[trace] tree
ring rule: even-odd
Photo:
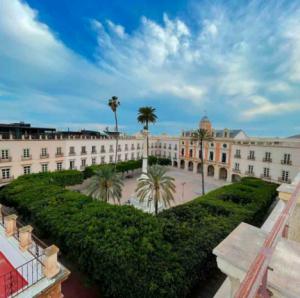
[[[203,156],[203,142],[206,141],[212,140],[211,134],[210,134],[208,130],[200,128],[192,134],[192,139],[199,142],[200,148],[200,153],[201,167],[202,185],[202,195],[206,194],[205,193],[205,187],[204,183],[205,183],[204,179],[204,175]]]
[[[173,193],[175,193],[176,187],[174,183],[174,178],[166,175],[166,170],[164,167],[157,165],[152,165],[149,169],[147,174],[139,179],[136,191],[137,197],[139,198],[140,202],[144,202],[146,198],[150,203],[153,199],[155,210],[155,214],[158,215],[158,203],[163,202],[165,206],[170,206],[170,202],[175,200],[174,199]]]
[[[116,172],[117,157],[118,151],[118,140],[119,136],[118,127],[117,108],[120,106],[120,102],[116,96],[112,96],[112,98],[108,100],[108,104],[112,111],[113,111],[115,119],[115,135],[116,141],[115,158],[115,164],[114,168]]]
[[[100,169],[95,171],[95,175],[91,178],[91,182],[85,191],[84,190],[85,194],[89,195],[96,199],[103,201],[108,202],[112,199],[115,204],[116,199],[120,205],[120,200],[122,196],[122,192],[123,182],[120,175],[115,172],[111,166],[105,166]]]
[[[140,107],[138,111],[138,115],[137,120],[138,122],[144,125],[144,129],[148,131],[149,127],[149,123],[155,123],[157,119],[157,115],[155,113],[156,109],[152,107],[148,106],[144,106],[146,107]],[[148,133],[147,136],[147,158],[149,155],[149,146]]]

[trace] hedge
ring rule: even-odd
[[[131,171],[142,168],[142,159],[138,159],[140,160],[130,160],[126,161],[118,162],[116,167],[117,171],[123,173]],[[167,158],[161,158],[153,156],[149,156],[148,161],[148,162],[150,166],[154,164],[166,165],[170,165],[171,164],[171,160]],[[84,176],[85,178],[89,178],[93,175],[94,171],[104,166],[107,166],[107,164],[101,164],[99,165],[93,165],[86,167],[84,171],[83,170]],[[112,166],[115,164],[110,164],[108,165]]]
[[[147,214],[130,206],[117,206],[93,200],[85,195],[70,191],[62,187],[70,176],[66,172],[60,176],[56,173],[31,175],[18,178],[0,192],[0,201],[4,204],[15,207],[19,213],[39,231],[41,237],[51,237],[64,253],[76,262],[79,269],[84,272],[101,287],[102,297],[186,297],[194,286],[204,281],[212,270],[216,267],[215,258],[212,254],[212,249],[221,241],[242,221],[250,223],[260,224],[276,194],[276,185],[253,178],[245,178],[240,182],[220,188],[190,202],[164,211],[157,216]]]

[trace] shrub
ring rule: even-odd
[[[74,183],[82,179],[82,173],[74,171],[67,171],[59,173],[35,174],[18,178],[0,192],[0,201],[10,206],[14,206],[24,218],[34,224],[36,229],[40,234],[54,239],[64,253],[74,260],[80,269],[101,286],[103,297],[186,297],[193,286],[204,280],[216,266],[215,259],[211,250],[222,240],[242,221],[258,224],[262,221],[265,214],[276,194],[276,185],[256,179],[244,179],[240,182],[220,188],[190,202],[161,212],[157,217],[145,213],[130,206],[117,206],[93,200],[86,196],[63,188],[68,182]],[[248,196],[247,188],[251,193],[252,200],[245,205],[243,203]]]

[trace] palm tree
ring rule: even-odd
[[[192,137],[194,140],[199,142],[200,146],[200,152],[201,166],[200,171],[201,169],[202,183],[202,195],[206,194],[205,193],[204,180],[204,175],[203,156],[203,142],[206,141],[212,140],[211,134],[210,134],[208,130],[201,128],[194,132],[193,131]]]
[[[156,109],[152,107],[148,106],[144,106],[146,107],[140,107],[138,111],[138,115],[137,120],[139,123],[144,124],[144,129],[148,131],[149,127],[149,123],[155,123],[157,119],[157,115],[155,113]],[[149,144],[148,133],[147,135],[147,158],[149,154]]]
[[[112,98],[108,100],[108,104],[112,111],[113,111],[115,119],[115,134],[116,142],[115,159],[115,163],[114,168],[116,172],[117,157],[118,149],[118,139],[119,137],[118,126],[117,109],[119,105],[120,107],[120,102],[116,96],[112,96]]]
[[[163,166],[155,165],[150,167],[147,174],[139,179],[136,191],[137,196],[142,203],[147,199],[149,204],[152,200],[154,201],[155,213],[157,216],[158,212],[158,204],[161,200],[165,206],[170,206],[170,202],[175,200],[173,194],[175,191],[176,187],[174,183],[174,178],[166,175],[166,170]]]
[[[120,200],[122,196],[122,192],[123,182],[120,175],[114,171],[114,169],[110,166],[105,166],[100,169],[95,171],[95,175],[91,179],[91,181],[84,193],[91,196],[96,199],[106,202],[108,202],[112,199],[115,204],[116,199],[120,205]]]

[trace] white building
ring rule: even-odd
[[[82,170],[87,166],[95,164],[113,163],[115,156],[115,139],[94,131],[68,132],[58,132],[50,128],[35,128],[23,123],[8,125],[0,125],[0,185],[4,184],[21,175],[25,174],[66,169],[75,169]],[[204,142],[203,151],[203,165],[205,175],[229,181],[233,181],[245,176],[253,176],[276,182],[290,182],[300,170],[300,138],[250,138],[241,130],[214,130],[208,118],[204,117],[200,123],[200,127],[209,130],[214,138]],[[181,136],[173,137],[165,135],[155,136],[149,136],[149,154],[171,159],[173,166],[199,173],[202,162],[200,158],[200,146],[191,136],[192,131],[183,132]],[[119,141],[117,160],[122,161],[138,159],[142,158],[143,146],[143,136],[138,134],[134,136],[120,136]]]

